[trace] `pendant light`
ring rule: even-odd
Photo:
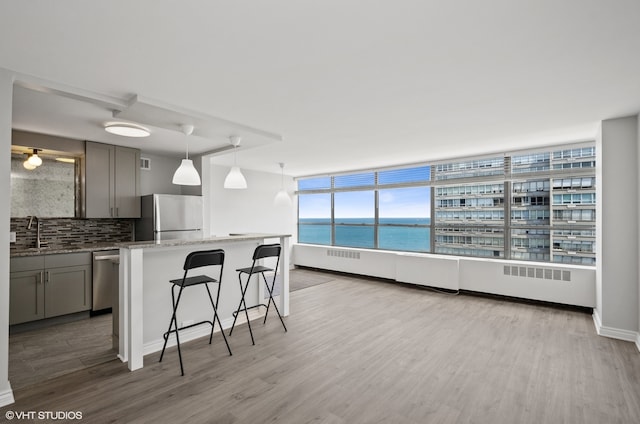
[[[236,136],[231,136],[230,139],[231,144],[234,146],[234,165],[229,172],[226,177],[224,183],[224,189],[247,189],[247,183],[245,178],[237,165],[237,157],[236,150],[240,143],[242,137]]]
[[[186,158],[182,160],[181,164],[174,174],[172,183],[178,185],[183,185],[196,186],[201,185],[201,180],[199,175],[192,162],[188,157],[188,143],[187,141]],[[194,129],[194,125],[181,125],[182,132],[187,136],[191,135]]]
[[[274,204],[277,206],[290,206],[292,203],[291,199],[284,186],[284,163],[279,163],[281,170],[281,188],[276,195],[274,199]]]

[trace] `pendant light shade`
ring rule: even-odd
[[[279,163],[281,170],[281,188],[276,195],[274,199],[274,205],[286,207],[287,206],[291,206],[292,201],[288,193],[285,189],[284,184],[284,163]]]
[[[201,185],[201,180],[199,175],[193,164],[192,160],[188,159],[182,159],[181,165],[179,167],[175,172],[173,178],[172,183],[178,185],[185,185],[196,186]]]
[[[236,136],[231,136],[230,139],[231,144],[234,146],[234,165],[226,176],[223,187],[226,189],[247,189],[247,182],[239,167],[237,165],[237,157],[235,151],[239,145],[242,137]]]
[[[188,157],[188,144],[187,142],[186,158],[182,160],[181,164],[175,172],[172,180],[172,184],[181,185],[197,186],[201,185],[201,180],[199,175],[192,162]],[[192,133],[194,129],[193,125],[182,125],[182,130],[185,135],[188,136]]]
[[[233,166],[227,175],[224,182],[224,188],[229,189],[247,189],[247,184],[246,180],[244,176],[241,172],[239,166]]]

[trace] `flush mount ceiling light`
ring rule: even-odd
[[[284,186],[284,163],[279,163],[281,170],[281,189],[276,195],[274,199],[274,204],[277,206],[290,206],[292,203],[291,199]]]
[[[239,145],[241,141],[241,136],[231,136],[230,141],[234,148],[234,165],[229,172],[226,177],[224,183],[224,189],[247,189],[247,183],[245,178],[237,165],[237,161],[236,150]]]
[[[121,136],[130,137],[146,137],[150,135],[150,131],[146,128],[137,124],[116,122],[118,123],[107,123],[104,128],[107,132]]]
[[[186,158],[182,160],[181,164],[175,172],[172,181],[173,184],[195,186],[201,185],[201,180],[199,175],[192,162],[188,157],[188,143],[187,141],[186,154]],[[194,129],[194,125],[181,125],[182,132],[187,136],[191,135]]]

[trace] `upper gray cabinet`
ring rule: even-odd
[[[140,151],[135,149],[92,142],[86,142],[85,162],[86,166],[85,181],[85,217],[90,218],[140,218],[140,212]]]

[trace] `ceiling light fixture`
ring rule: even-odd
[[[29,156],[26,162],[27,163],[35,168],[42,165],[42,160],[38,155],[38,149],[32,149],[33,153]],[[25,167],[26,169],[26,164]]]
[[[173,184],[195,186],[201,185],[201,180],[199,175],[192,162],[188,157],[188,142],[187,140],[186,153],[186,158],[182,160],[181,164],[175,172],[172,181]],[[182,131],[187,137],[192,134],[195,126],[186,124],[181,126]]]
[[[28,170],[30,171],[35,169],[38,167],[34,165],[32,165],[29,161],[29,157],[31,156],[27,153],[24,154],[28,156],[27,158],[23,163],[23,167]]]
[[[137,124],[117,122],[118,123],[107,123],[104,128],[107,132],[121,136],[130,137],[146,137],[150,135],[150,131],[146,128]]]
[[[284,184],[284,166],[285,164],[281,162],[279,165],[281,169],[281,188],[276,195],[274,199],[274,204],[277,206],[290,206],[292,203],[291,199],[288,193],[285,189]]]
[[[230,141],[234,148],[234,165],[229,172],[226,177],[224,183],[224,189],[247,189],[247,182],[240,169],[237,165],[237,159],[236,150],[239,145],[241,141],[241,136],[231,136]]]

